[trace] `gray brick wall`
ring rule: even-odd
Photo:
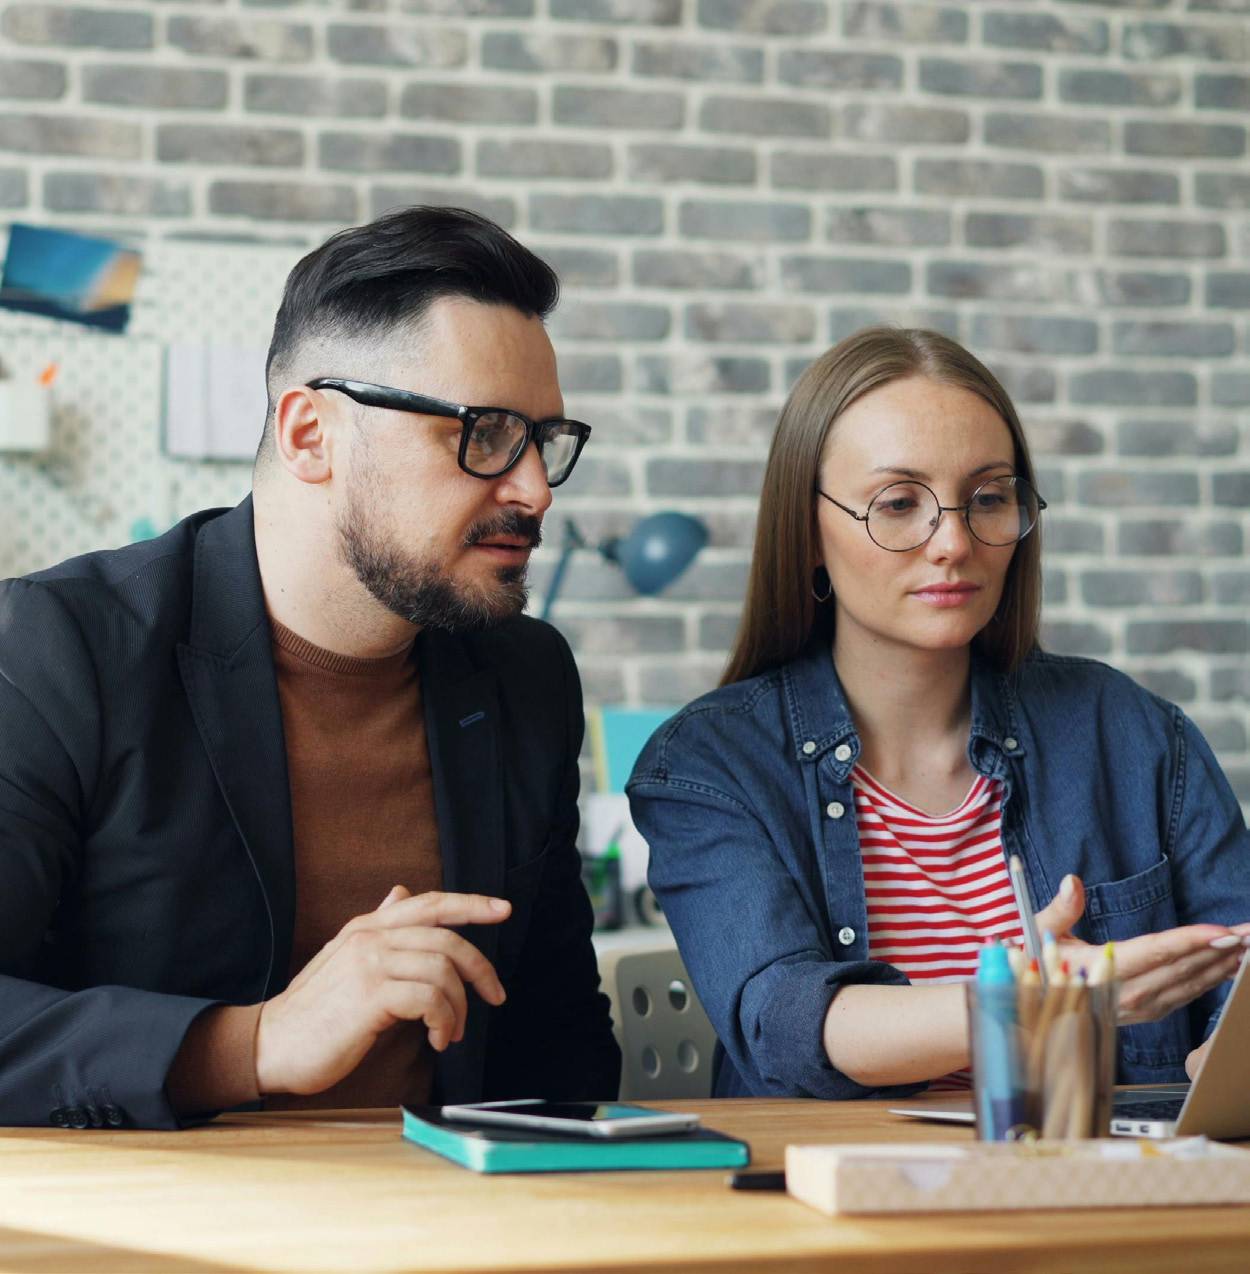
[[[570,410],[596,424],[593,448],[555,506],[595,537],[622,531],[643,512],[677,506],[706,518],[713,542],[669,596],[642,602],[588,554],[575,561],[557,613],[579,651],[590,701],[679,701],[713,684],[731,636],[746,569],[758,482],[775,412],[801,365],[849,330],[879,320],[938,325],[983,355],[1017,394],[1044,474],[1048,644],[1107,658],[1186,706],[1208,731],[1244,799],[1250,800],[1250,663],[1247,659],[1250,355],[1250,6],[1239,0],[377,0],[366,3],[116,0],[76,4],[0,3],[0,204],[12,216],[142,239],[260,239],[299,250],[341,225],[413,199],[466,203],[497,217],[562,269],[566,300],[554,323]],[[0,567],[41,566],[38,528],[24,528],[22,558],[0,543]],[[535,567],[540,592],[555,553],[546,549]]]

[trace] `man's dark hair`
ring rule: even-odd
[[[273,370],[291,359],[304,341],[319,336],[349,340],[374,333],[384,335],[401,324],[416,323],[434,302],[445,297],[463,297],[483,303],[509,305],[527,316],[548,317],[559,296],[559,281],[552,268],[493,222],[473,212],[451,207],[414,206],[393,210],[367,224],[340,231],[299,261],[288,276],[268,352],[266,374],[270,392],[266,424],[257,459],[262,462],[271,450],[275,403]],[[322,368],[322,374],[350,374],[351,368]]]

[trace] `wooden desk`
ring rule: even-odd
[[[1009,1274],[1013,1271],[1242,1272],[1250,1265],[1250,1209],[1220,1208],[965,1215],[950,1218],[830,1219],[782,1195],[731,1192],[722,1173],[625,1173],[486,1178],[476,1176],[401,1140],[396,1115],[346,1112],[324,1116],[276,1114],[229,1117],[196,1131],[170,1134],[28,1129],[0,1130],[0,1270],[11,1273],[204,1274],[226,1270],[305,1270],[700,1271],[835,1271],[902,1274]],[[751,1141],[757,1167],[779,1167],[787,1141],[943,1140],[968,1135],[960,1130],[904,1122],[885,1113],[885,1104],[754,1100],[669,1104],[703,1110],[708,1124]]]

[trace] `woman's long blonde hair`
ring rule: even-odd
[[[876,327],[854,333],[812,363],[796,383],[779,417],[763,481],[753,555],[742,619],[721,685],[740,681],[777,667],[796,657],[816,632],[833,637],[833,601],[817,604],[812,591],[813,572],[820,560],[815,504],[820,464],[829,432],[842,413],[861,396],[886,383],[916,375],[969,390],[988,402],[1007,424],[1013,439],[1015,472],[1036,486],[1033,467],[1020,420],[1007,393],[989,370],[959,344],[932,330]],[[979,651],[997,668],[1010,672],[1037,644],[1041,597],[1041,528],[1037,528],[1018,544],[1010,564],[998,610],[974,641]]]

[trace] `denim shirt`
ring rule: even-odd
[[[627,786],[634,821],[650,846],[649,880],[671,925],[698,995],[719,1037],[716,1095],[786,1095],[846,1098],[915,1092],[916,1086],[870,1090],[831,1067],[821,1035],[830,1001],[844,984],[906,984],[902,971],[869,957],[869,934],[851,772],[862,748],[825,641],[786,666],[703,696],[662,726],[643,749]],[[975,771],[1003,783],[1003,852],[1021,857],[1036,906],[1048,904],[1066,873],[1077,873],[1086,885],[1086,911],[1074,934],[1096,945],[1200,921],[1232,924],[1250,920],[1250,839],[1236,799],[1203,737],[1182,711],[1099,662],[1037,653],[1006,677],[973,660],[968,758]],[[1120,1028],[1118,1080],[1127,1083],[1185,1080],[1184,1056],[1210,1032],[1228,985],[1159,1021]]]

